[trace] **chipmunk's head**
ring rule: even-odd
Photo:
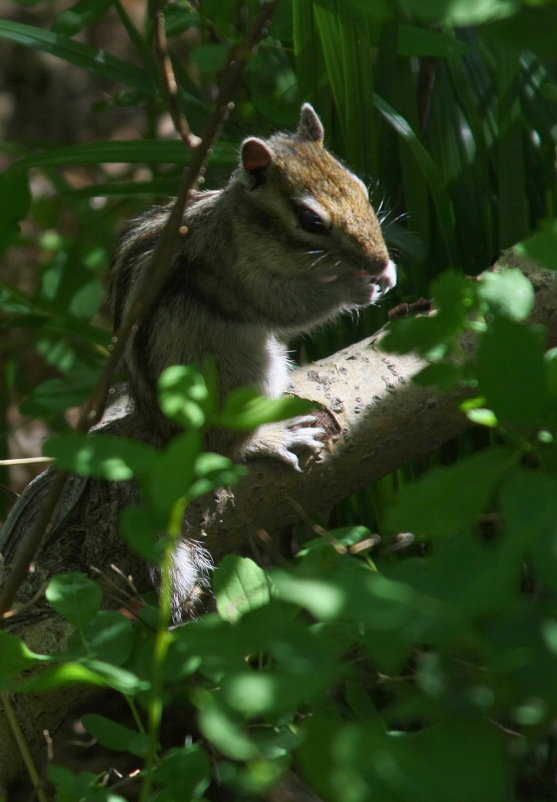
[[[290,262],[283,268],[291,277],[296,276],[321,288],[326,299],[337,300],[337,307],[362,306],[374,302],[396,284],[396,268],[390,260],[377,217],[371,205],[365,185],[325,149],[323,124],[310,104],[302,105],[298,128],[294,134],[276,134],[268,139],[250,138],[243,141],[240,172],[236,174],[247,191],[246,198],[252,209],[253,223],[267,228],[269,251],[274,244],[290,250]]]

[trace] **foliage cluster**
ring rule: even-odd
[[[40,691],[82,683],[111,688],[124,695],[133,713],[134,729],[91,712],[82,719],[86,730],[109,749],[130,752],[142,769],[140,800],[213,799],[217,784],[238,800],[262,798],[293,764],[323,799],[339,802],[491,801],[557,798],[554,782],[557,648],[556,520],[557,354],[541,328],[528,323],[534,293],[521,272],[489,274],[472,283],[463,276],[486,268],[499,249],[525,237],[522,250],[554,270],[557,234],[554,221],[526,239],[543,217],[555,214],[555,6],[548,2],[489,1],[290,0],[279,4],[272,24],[245,73],[243,91],[213,155],[207,182],[234,163],[237,142],[248,130],[294,124],[300,99],[312,100],[323,114],[333,147],[364,177],[377,179],[396,212],[408,215],[410,234],[398,219],[385,225],[390,244],[399,250],[403,298],[424,293],[432,277],[436,316],[396,321],[384,346],[400,353],[416,349],[432,363],[416,380],[447,390],[464,382],[471,390],[465,413],[490,434],[488,447],[475,453],[464,442],[459,460],[402,485],[389,506],[390,490],[353,525],[333,529],[328,539],[307,539],[293,566],[265,572],[248,558],[227,557],[215,573],[216,612],[169,631],[170,564],[184,509],[193,497],[239,478],[243,468],[201,450],[203,428],[218,420],[240,429],[295,412],[290,401],[275,406],[241,393],[219,414],[210,385],[191,368],[177,367],[164,374],[160,388],[162,406],[185,430],[163,453],[120,439],[87,438],[69,432],[64,412],[88,397],[110,340],[99,315],[110,238],[118,220],[176,188],[177,170],[189,157],[183,145],[153,138],[166,102],[152,48],[152,18],[141,32],[118,0],[81,0],[57,16],[49,30],[9,20],[0,21],[0,36],[63,59],[114,85],[98,112],[136,106],[145,120],[145,139],[62,146],[12,144],[13,163],[0,177],[0,246],[36,246],[40,269],[35,293],[1,284],[2,327],[18,330],[7,355],[6,383],[25,415],[42,417],[58,432],[45,447],[67,469],[116,481],[138,476],[144,492],[144,508],[124,512],[122,526],[130,547],[164,569],[159,606],[146,603],[133,624],[119,612],[103,609],[99,587],[85,574],[60,575],[51,581],[46,599],[76,629],[63,655],[35,655],[18,638],[1,632],[0,688],[4,694]],[[165,23],[172,48],[188,46],[175,64],[183,104],[194,130],[200,130],[210,108],[216,76],[258,5],[255,0],[233,6],[208,0],[168,4]],[[58,800],[121,800],[127,790],[111,789],[101,776],[50,766],[49,777]],[[135,53],[126,61],[83,43],[78,35],[105,14],[117,15]],[[159,746],[162,707],[187,706],[196,711],[198,736],[168,750]],[[33,389],[15,363],[20,342],[31,343],[56,374]],[[355,331],[341,326],[305,345],[309,353],[333,347],[378,325],[379,313],[370,311]],[[89,165],[91,183],[76,188],[68,178],[67,165]],[[378,555],[356,548],[378,527],[384,542]],[[57,192],[45,196],[28,190],[39,170]],[[110,180],[105,165],[126,163],[124,177]],[[412,532],[416,546],[400,553],[400,532]],[[462,335],[478,337],[475,354],[461,350]],[[69,215],[73,225],[57,230],[59,220]],[[29,214],[34,232],[18,224]],[[151,533],[168,533],[154,547]]]

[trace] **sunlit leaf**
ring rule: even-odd
[[[58,574],[51,579],[45,593],[47,599],[53,608],[77,628],[82,629],[95,615],[99,609],[102,599],[102,592],[98,583],[90,579],[84,574],[80,572]]]
[[[234,622],[250,611],[267,604],[271,597],[269,580],[262,568],[250,559],[228,554],[221,562],[215,572],[213,580],[213,589],[219,613],[226,620]]]
[[[86,730],[103,746],[115,751],[125,751],[141,757],[147,757],[151,744],[149,736],[145,733],[140,733],[102,715],[91,713],[82,716],[82,722]]]

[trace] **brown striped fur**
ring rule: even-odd
[[[160,412],[156,397],[156,381],[164,368],[173,364],[202,364],[208,357],[216,361],[223,396],[236,387],[252,385],[265,395],[280,396],[287,382],[288,360],[282,338],[311,329],[342,312],[371,304],[394,284],[395,272],[364,185],[324,148],[322,124],[310,105],[304,104],[296,133],[275,135],[266,140],[251,138],[243,143],[241,163],[222,190],[197,193],[183,215],[187,234],[182,238],[161,293],[130,344],[126,356],[130,393],[145,437],[164,444],[171,436],[174,428]],[[154,247],[172,207],[157,207],[133,221],[122,235],[111,267],[109,296],[116,330],[128,308],[149,278]],[[274,454],[297,467],[296,448],[316,450],[320,447],[316,429],[293,430],[287,425],[263,428],[254,437],[232,436],[219,432],[209,436],[209,447],[240,458],[256,453]],[[317,215],[324,228],[320,231],[309,230],[300,215]]]

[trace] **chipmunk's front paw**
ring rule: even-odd
[[[311,415],[307,415],[294,418],[286,422],[280,422],[263,425],[258,431],[253,441],[246,446],[244,456],[250,458],[261,456],[268,456],[278,458],[287,463],[297,471],[302,471],[296,451],[308,450],[314,455],[324,448],[323,438],[326,434],[324,429],[318,425],[311,425],[317,423],[315,416]]]

